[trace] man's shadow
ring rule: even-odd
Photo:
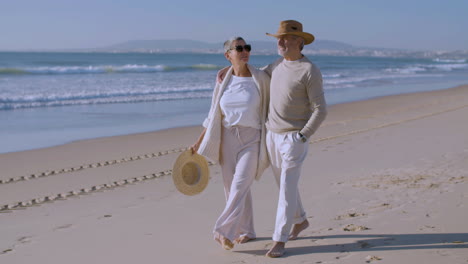
[[[436,234],[355,234],[320,236],[299,237],[298,240],[310,240],[310,246],[293,247],[291,242],[286,244],[286,251],[285,258],[289,255],[303,255],[315,253],[327,253],[379,251],[396,250],[431,249],[467,248],[468,248],[468,233],[439,233]],[[338,244],[324,245],[315,245],[314,241],[322,239],[339,239],[355,239],[354,242]],[[257,255],[265,255],[268,250],[235,250],[235,252]],[[269,239],[267,238],[256,238],[261,241]]]

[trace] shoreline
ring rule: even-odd
[[[66,139],[61,139],[62,143],[51,143],[50,145],[34,147],[29,149],[22,149],[18,147],[12,149],[19,149],[0,153],[0,156],[4,154],[10,154],[12,153],[29,151],[57,147],[78,142],[89,140],[93,140],[114,137],[134,135],[151,133],[168,130],[175,129],[182,129],[186,127],[196,127],[199,125],[186,125],[172,126],[166,123],[169,121],[165,120],[161,122],[165,125],[160,125],[161,129],[142,131],[144,132],[134,132],[122,133],[114,135],[106,135],[87,138],[79,139],[72,139],[67,141]],[[337,105],[358,103],[381,98],[388,97],[404,95],[430,92],[446,90],[453,89],[462,86],[468,85],[468,84],[463,84],[461,85],[457,85],[453,87],[440,88],[420,91],[385,95],[370,96],[370,97],[362,99],[357,99],[349,101],[343,102],[340,101],[329,104],[328,108]],[[197,113],[191,117],[195,118],[205,115],[198,113],[201,110],[193,106],[191,111]],[[194,99],[199,101],[201,100],[210,101],[209,99]],[[107,128],[102,128],[103,131],[110,130]],[[163,105],[168,104],[165,101]],[[200,124],[201,127],[201,121]]]
[[[174,161],[183,149],[194,142],[202,129],[200,125],[152,132],[76,141],[65,145],[26,151],[0,154],[0,234],[0,261],[7,263],[81,263],[89,261],[120,264],[132,262],[143,263],[152,261],[174,263],[271,263],[275,261],[263,256],[270,246],[276,208],[277,190],[270,169],[252,187],[257,240],[237,246],[231,251],[222,250],[212,237],[213,224],[224,206],[223,184],[219,165],[210,165],[210,181],[207,188],[198,196],[184,196],[176,190],[170,174]],[[289,263],[430,263],[465,263],[468,259],[468,230],[466,226],[468,197],[468,122],[463,122],[468,114],[468,84],[443,90],[386,96],[368,100],[333,105],[329,107],[329,114],[322,126],[311,139],[299,186],[304,206],[311,226],[302,233],[298,240],[287,242],[285,259]]]

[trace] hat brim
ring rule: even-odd
[[[315,38],[312,34],[305,32],[290,32],[286,33],[274,34],[266,33],[266,35],[278,38],[285,35],[293,35],[301,37],[305,40],[304,43],[306,45],[311,44],[315,39]]]
[[[186,195],[195,195],[201,193],[205,189],[208,184],[209,180],[209,171],[208,164],[205,158],[197,153],[193,154],[192,155],[191,150],[188,150],[179,155],[179,156],[174,164],[173,169],[172,175],[174,183],[178,191]]]

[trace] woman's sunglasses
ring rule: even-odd
[[[247,52],[250,52],[251,50],[251,46],[252,45],[248,44],[243,46],[239,45],[235,46],[235,48],[231,48],[230,50],[236,49],[235,50],[238,52],[243,52],[244,48]]]

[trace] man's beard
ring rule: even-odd
[[[284,57],[285,53],[286,55],[286,50],[278,48],[277,50],[278,54],[279,55]]]

